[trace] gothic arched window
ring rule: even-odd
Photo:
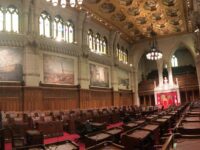
[[[4,12],[2,7],[0,7],[0,31],[3,31],[4,27]]]
[[[59,15],[55,17],[53,25],[53,36],[56,40],[60,41],[63,40],[63,34],[64,28],[63,24],[63,20]]]
[[[102,44],[102,52],[103,54],[107,54],[107,41],[106,37],[103,37]]]
[[[178,67],[178,60],[176,56],[174,54],[171,59],[172,68],[173,67]]]
[[[95,49],[96,53],[100,53],[99,54],[101,53],[100,48],[100,34],[98,32],[95,37]]]
[[[88,32],[87,39],[88,45],[91,51],[94,51],[93,44],[93,31],[90,29]]]
[[[127,65],[128,61],[128,51],[127,48],[124,52],[124,63],[126,63]]]
[[[39,23],[40,23],[39,28],[40,26],[40,35],[47,36],[45,37],[49,37],[52,35],[50,34],[51,28],[51,16],[46,12],[42,12],[40,16]]]
[[[19,30],[19,18],[18,9],[14,8],[16,7],[11,6],[6,9],[5,18],[5,27],[6,31],[7,31],[11,32],[9,31],[17,32],[18,34]]]
[[[65,27],[65,37],[64,37],[66,42],[69,43],[73,43],[74,41],[74,25],[69,21],[67,21]]]

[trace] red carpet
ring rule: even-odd
[[[120,127],[124,125],[124,123],[123,122],[119,122],[117,123],[108,125],[107,128],[108,129],[115,128],[116,127]]]
[[[77,142],[80,137],[78,134],[71,134],[64,132],[63,136],[51,138],[44,139],[44,144],[48,144],[57,142],[67,140],[69,140]],[[122,126],[123,124],[123,122],[119,122],[119,123],[112,124],[107,126],[107,129],[109,129]],[[5,146],[5,150],[12,150],[12,146],[11,143],[6,143]],[[80,147],[80,150],[85,150],[85,145],[82,143],[78,143]]]

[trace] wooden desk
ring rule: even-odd
[[[94,146],[87,148],[87,150],[124,150],[124,147],[120,145],[118,145],[110,141],[107,141],[100,143]]]
[[[131,122],[123,125],[125,131],[136,128],[136,127],[139,125],[133,122]]]
[[[179,132],[184,135],[200,135],[200,122],[182,122],[178,129]]]
[[[100,143],[104,141],[107,141],[112,140],[112,136],[110,134],[103,132],[99,132],[95,133],[92,133],[85,136],[85,143],[86,147],[92,146],[96,144]]]
[[[109,129],[104,132],[107,133],[111,135],[114,142],[118,143],[120,139],[120,136],[123,131],[123,129],[121,128],[112,128],[114,129]]]
[[[148,124],[142,127],[141,128],[141,129],[146,130],[151,132],[153,136],[154,144],[159,144],[160,136],[160,132],[159,134],[160,128],[159,130],[159,125],[153,124]]]
[[[150,139],[151,132],[146,130],[140,130],[138,129],[133,131],[127,132],[127,134],[122,137],[122,143],[125,147],[125,150],[144,149],[147,149],[151,147],[153,147],[153,142],[151,138]]]
[[[191,122],[200,122],[200,117],[186,117],[185,116],[184,121]]]
[[[73,142],[71,141],[70,141],[66,140],[68,141],[55,142],[57,143],[50,144],[46,144],[45,147],[46,149],[50,149],[63,150],[79,150],[79,146]]]
[[[44,141],[43,135],[40,131],[36,130],[30,130],[26,131],[26,138],[28,147],[30,145],[38,145],[43,144],[43,139]]]

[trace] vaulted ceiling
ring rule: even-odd
[[[124,37],[128,39],[133,41],[137,41],[145,38],[150,36],[151,24],[153,25],[153,29],[157,34],[159,36],[169,35],[187,32],[186,11],[186,7],[185,0],[84,0],[84,7],[88,10],[88,14],[92,17],[98,19],[99,21],[107,26],[111,25],[122,33]]]

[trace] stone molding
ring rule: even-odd
[[[88,58],[91,62],[92,61],[106,65],[111,66],[112,64],[112,57],[108,55],[104,55],[104,56],[91,52],[88,53]]]
[[[4,32],[0,32],[0,46],[16,47],[23,47],[28,43],[28,39],[26,38],[27,37],[21,34],[11,33]]]

